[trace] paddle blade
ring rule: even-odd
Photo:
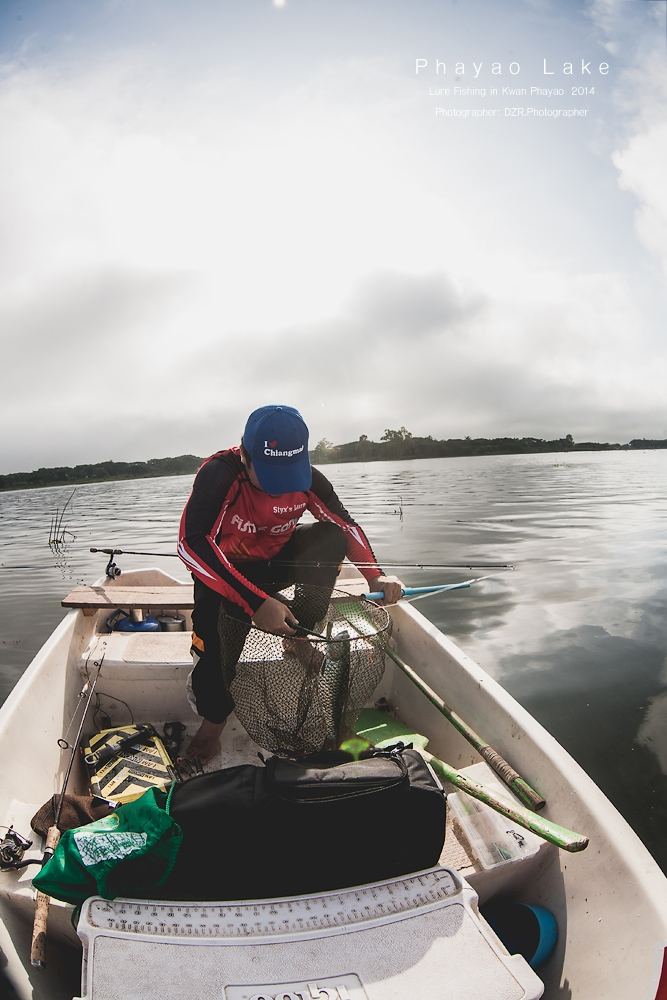
[[[380,710],[364,709],[359,717],[356,728],[357,735],[377,747],[397,742],[412,743],[414,747],[424,752],[425,759],[429,762],[439,777],[484,803],[513,822],[531,831],[544,839],[569,852],[577,852],[585,849],[589,842],[587,837],[551,821],[529,809],[497,796],[494,791],[472,780],[441,760],[432,756],[426,749],[429,739],[421,734],[412,732],[409,727]]]
[[[387,712],[377,709],[364,709],[359,716],[355,728],[356,735],[366,740],[374,746],[379,747],[390,745],[399,741],[410,743],[417,749],[426,749],[428,742],[428,738],[411,730],[406,724],[390,716]]]

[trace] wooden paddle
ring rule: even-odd
[[[419,750],[440,778],[476,798],[510,820],[560,848],[569,852],[580,852],[588,846],[589,839],[585,836],[548,820],[531,810],[498,796],[492,791],[462,774],[450,765],[426,751],[428,738],[412,731],[408,726],[380,710],[366,709],[360,715],[355,728],[358,737],[377,747],[387,746],[400,741],[411,744]]]
[[[498,775],[501,779],[528,808],[535,810],[541,810],[547,802],[515,769],[447,704],[389,645],[384,645],[384,652],[410,679],[437,709],[477,751],[485,761]],[[355,631],[359,635],[372,640],[372,636],[365,634],[357,625],[344,615],[342,615]],[[336,602],[339,612],[344,604],[342,600]],[[359,618],[358,609],[355,605],[355,619]]]
[[[545,806],[546,800],[492,747],[453,710],[443,700],[389,645],[385,652],[412,681],[438,710],[477,751],[480,755],[526,806],[534,810],[540,810]]]

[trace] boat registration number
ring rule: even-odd
[[[304,982],[263,985],[229,986],[225,988],[225,1000],[367,1000],[367,995],[358,976],[354,974],[346,975]]]

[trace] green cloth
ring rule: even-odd
[[[122,894],[134,898],[150,898],[152,891],[166,880],[173,869],[182,841],[182,830],[169,814],[169,796],[162,789],[150,788],[140,798],[120,806],[110,815],[81,827],[66,831],[62,836],[53,855],[33,878],[34,887],[52,897],[78,905],[91,895],[99,895],[110,900]]]

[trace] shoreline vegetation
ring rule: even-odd
[[[404,426],[397,430],[387,429],[379,442],[371,440],[363,433],[357,441],[336,445],[323,438],[310,452],[311,460],[316,464],[421,459],[428,458],[594,451],[623,451],[667,448],[667,440],[635,439],[626,444],[589,442],[575,442],[571,434],[559,439],[547,440],[532,437],[514,438],[471,438],[438,440],[431,436],[423,437],[413,436]],[[80,485],[85,483],[194,474],[204,459],[193,454],[137,462],[107,461],[70,467],[41,468],[35,471],[0,475],[0,491],[63,485]]]

